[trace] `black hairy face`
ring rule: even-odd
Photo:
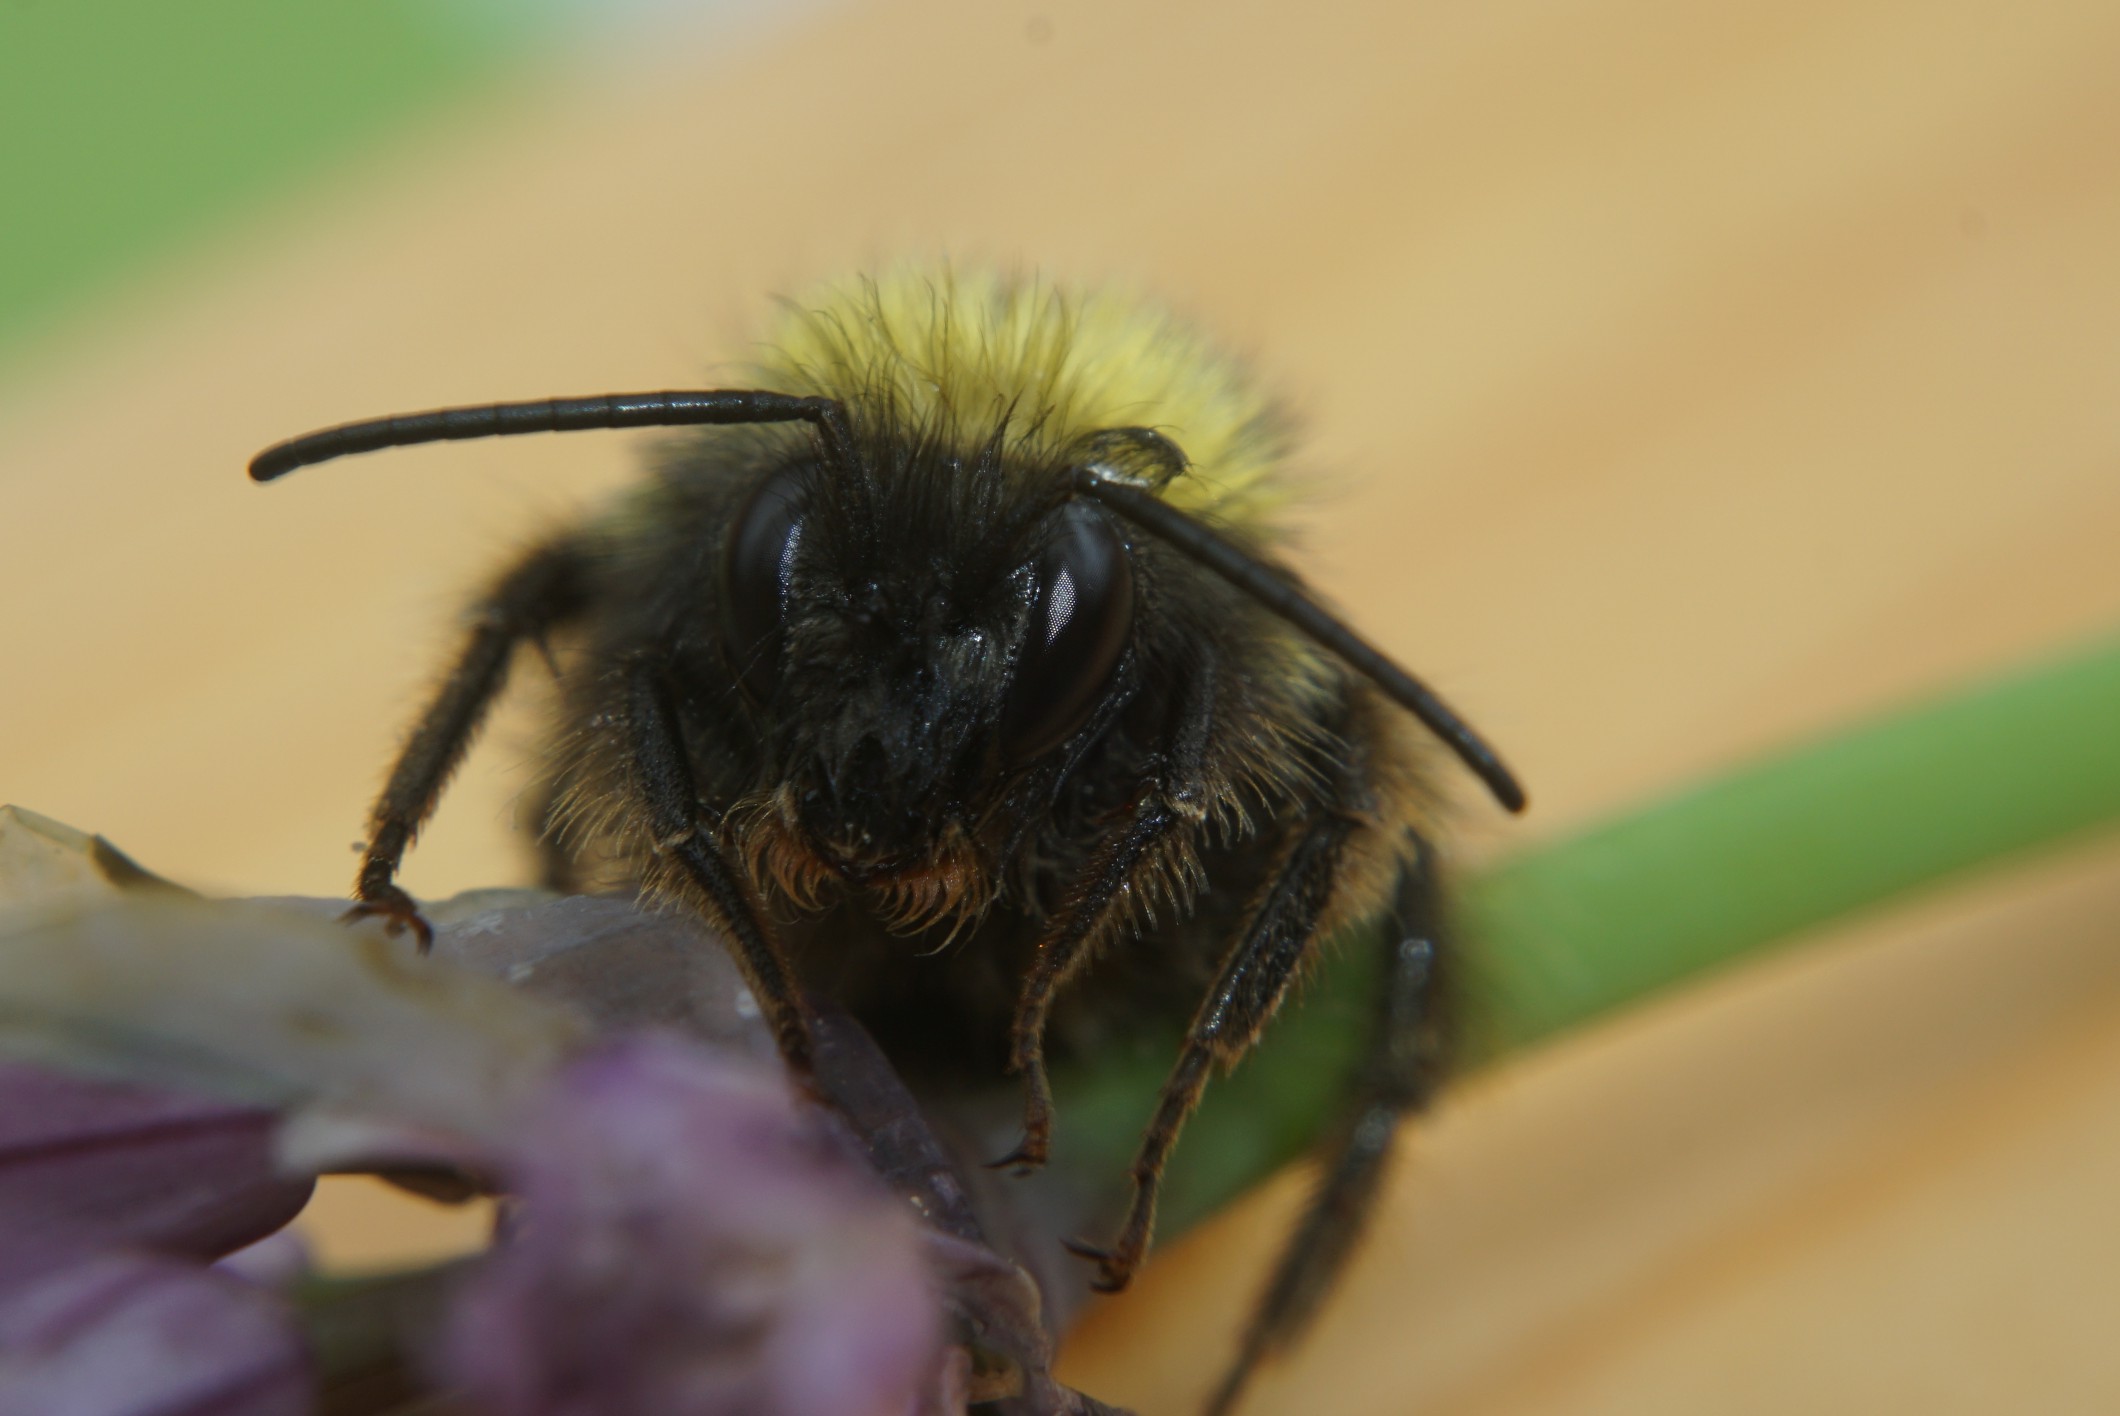
[[[1052,777],[1088,743],[1118,695],[1134,626],[1135,574],[1128,544],[1104,510],[1066,495],[1065,471],[1008,467],[994,449],[963,456],[933,441],[886,444],[863,476],[848,477],[805,457],[767,468],[736,509],[719,553],[722,653],[755,721],[759,748],[750,811],[734,813],[742,850],[756,878],[774,880],[799,903],[820,903],[832,877],[871,895],[881,917],[905,928],[978,912],[991,896],[997,856],[1018,824],[1027,784]]]

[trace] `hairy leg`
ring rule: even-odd
[[[1030,1170],[1047,1159],[1053,1110],[1044,1054],[1044,1036],[1050,1009],[1059,991],[1139,906],[1127,890],[1152,868],[1153,852],[1197,829],[1204,817],[1203,762],[1213,718],[1212,663],[1203,666],[1181,703],[1172,737],[1151,777],[1138,790],[1070,887],[1063,906],[1037,942],[1012,1023],[1009,1070],[1026,1078],[1024,1136],[1016,1149],[993,1165]]]
[[[1187,1117],[1196,1106],[1216,1065],[1230,1066],[1248,1050],[1280,1004],[1309,954],[1318,922],[1327,909],[1355,820],[1336,803],[1319,807],[1296,823],[1272,876],[1189,1027],[1177,1061],[1166,1080],[1130,1171],[1135,1192],[1118,1236],[1110,1248],[1070,1245],[1079,1253],[1098,1262],[1100,1272],[1095,1287],[1108,1292],[1123,1289],[1147,1253],[1163,1170]]]
[[[432,813],[443,790],[506,681],[509,664],[517,645],[540,636],[582,610],[587,592],[582,552],[575,543],[561,539],[534,550],[507,572],[475,610],[471,631],[453,666],[410,735],[371,814],[365,851],[354,889],[358,902],[348,917],[385,915],[395,928],[412,927],[425,949],[432,936],[411,898],[394,882],[396,873],[417,831]]]
[[[1299,1337],[1338,1278],[1367,1225],[1387,1173],[1393,1139],[1401,1119],[1429,1103],[1448,1066],[1450,1040],[1442,1008],[1448,952],[1432,848],[1422,841],[1401,874],[1395,905],[1380,940],[1385,956],[1374,1036],[1347,1115],[1325,1145],[1316,1191],[1288,1240],[1244,1334],[1237,1355],[1207,1408],[1208,1416],[1224,1416],[1232,1410],[1257,1366]]]
[[[702,826],[702,813],[669,684],[657,666],[643,660],[627,668],[626,701],[635,789],[655,853],[670,867],[676,886],[689,902],[720,929],[776,1039],[784,1059],[798,1077],[808,1079],[812,1071],[808,1013],[786,957],[763,924],[741,877]]]

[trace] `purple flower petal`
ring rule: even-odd
[[[306,1354],[289,1313],[268,1293],[238,1279],[172,1260],[106,1253],[57,1268],[0,1296],[0,1412],[40,1416],[303,1416],[313,1408],[313,1383]]]
[[[286,1224],[305,1204],[313,1185],[275,1174],[271,1149],[275,1114],[127,1085],[92,1081],[0,1063],[0,1281],[7,1279],[18,1253],[62,1241],[82,1249],[142,1248],[207,1259],[249,1244]]]
[[[782,1076],[672,1038],[643,1036],[606,1044],[568,1064],[532,1118],[507,1169],[521,1208],[501,1247],[473,1273],[455,1307],[442,1359],[447,1370],[492,1416],[902,1416],[935,1381],[940,1352],[938,1302],[908,1207],[886,1192],[818,1114],[798,1105]]]
[[[309,1240],[297,1229],[284,1229],[223,1257],[216,1265],[218,1270],[263,1288],[286,1290],[315,1272],[315,1259]]]

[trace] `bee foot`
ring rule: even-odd
[[[1097,1265],[1100,1273],[1090,1286],[1098,1293],[1115,1293],[1127,1288],[1136,1265],[1112,1250],[1078,1240],[1064,1240],[1063,1245],[1068,1251]]]
[[[1041,1169],[1047,1161],[1047,1146],[1043,1137],[1026,1135],[1009,1153],[986,1163],[985,1168],[992,1170],[1009,1170],[1018,1177],[1027,1176]]]
[[[392,885],[376,893],[375,898],[360,900],[341,917],[342,923],[352,923],[366,918],[379,917],[385,920],[386,933],[397,935],[409,929],[417,940],[419,950],[423,955],[431,950],[433,939],[432,927],[421,914],[416,901],[400,888]]]

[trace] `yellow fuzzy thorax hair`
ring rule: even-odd
[[[1034,458],[1049,457],[1087,434],[1115,427],[1152,427],[1182,448],[1192,467],[1161,490],[1166,501],[1235,526],[1255,527],[1286,495],[1275,477],[1285,455],[1280,419],[1235,360],[1159,309],[1116,293],[1060,287],[1041,280],[943,267],[904,266],[875,277],[832,284],[788,304],[758,370],[763,387],[842,400],[860,417],[887,410],[907,424],[981,441],[1007,419],[1006,451]]]

